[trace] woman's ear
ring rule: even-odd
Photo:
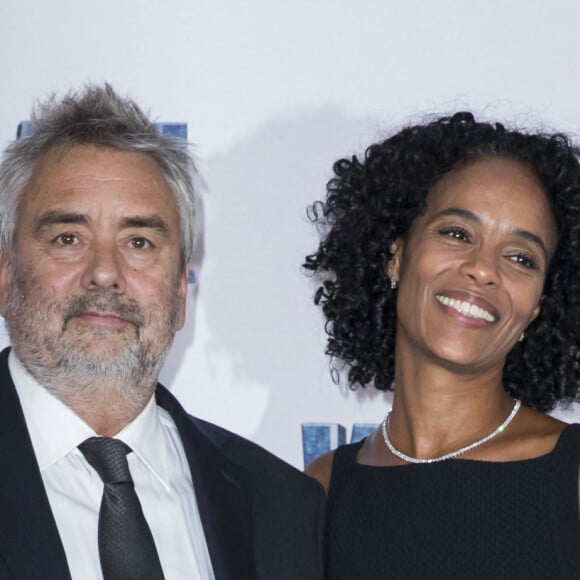
[[[529,321],[528,324],[531,324],[538,316],[541,310],[541,306],[538,304],[534,310],[533,310]]]
[[[400,269],[402,258],[404,243],[402,238],[398,238],[390,244],[389,250],[392,256],[387,265],[387,273],[389,277],[392,282],[398,283],[400,279]]]

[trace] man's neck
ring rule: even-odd
[[[155,385],[151,388],[140,391],[140,397],[129,398],[120,393],[105,381],[100,380],[94,382],[89,389],[69,389],[59,392],[51,392],[69,407],[99,435],[109,437],[115,436],[141,413],[154,393]]]
[[[29,368],[21,359],[21,363],[31,376],[50,393],[66,405],[98,434],[102,436],[114,436],[135,419],[143,410],[153,395],[157,384],[157,377],[106,376],[106,375],[94,376],[52,369],[50,373],[35,367]]]

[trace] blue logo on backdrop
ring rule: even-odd
[[[160,122],[155,124],[158,133],[165,137],[170,137],[184,140],[186,143],[188,135],[187,123],[164,122]],[[34,132],[34,125],[30,120],[26,120],[19,123],[17,127],[17,139],[23,139],[31,136]],[[188,278],[188,283],[193,285],[196,281],[195,271],[190,270]]]
[[[302,423],[302,439],[304,466],[306,467],[315,459],[319,456],[341,445],[346,443],[346,428],[337,423]],[[352,430],[350,438],[350,443],[354,443],[371,434],[377,426],[377,424],[354,424]]]
[[[172,137],[182,139],[186,142],[188,136],[187,123],[161,122],[155,124],[158,133],[165,137]],[[30,137],[34,132],[34,124],[29,120],[24,120],[18,124],[17,131],[17,139]]]

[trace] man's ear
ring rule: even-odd
[[[187,262],[184,267],[182,272],[179,277],[177,290],[178,294],[179,302],[179,309],[177,323],[177,329],[181,329],[185,322],[187,291],[190,267],[189,261]]]
[[[392,256],[387,265],[387,273],[391,281],[399,282],[400,278],[400,270],[402,259],[403,252],[404,248],[404,243],[403,239],[399,237],[395,241],[391,243],[389,250]]]
[[[4,252],[0,252],[0,314],[5,317],[7,306],[7,299],[9,290],[12,280],[12,265],[8,253]]]

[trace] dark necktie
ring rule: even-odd
[[[98,535],[99,554],[104,580],[163,580],[163,573],[152,534],[143,513],[128,466],[127,455],[132,450],[120,440],[104,437],[91,437],[78,446],[87,460],[100,476],[104,484],[104,489],[99,514]]]

